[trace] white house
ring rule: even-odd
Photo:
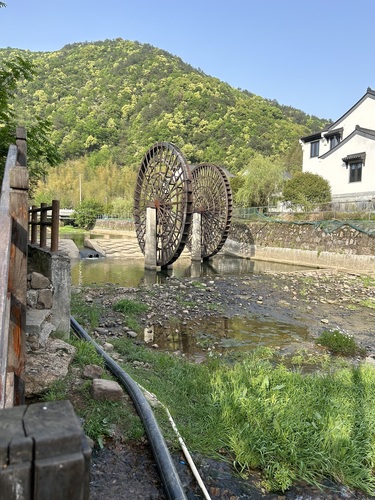
[[[341,117],[335,122],[319,132],[300,139],[303,152],[303,172],[309,172],[320,175],[330,183],[333,201],[375,200],[375,90],[368,88],[364,96]]]

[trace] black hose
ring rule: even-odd
[[[143,424],[155,458],[166,494],[168,499],[173,500],[183,500],[187,499],[177,472],[162,434],[149,404],[136,382],[125,372],[114,361],[88,334],[71,315],[70,323],[73,330],[83,339],[93,344],[97,352],[104,358],[106,366],[113,373],[126,389],[130,396],[135,406]]]

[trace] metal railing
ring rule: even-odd
[[[368,220],[375,219],[375,199],[368,200],[358,199],[360,200],[334,201],[323,203],[312,203],[302,209],[302,207],[294,206],[290,206],[284,203],[272,206],[246,207],[234,207],[233,212],[233,217],[239,219],[261,219],[265,217],[280,218],[287,216],[291,217],[311,219],[315,220],[334,219],[346,220],[351,219]]]

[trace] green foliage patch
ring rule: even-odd
[[[365,349],[358,346],[353,337],[342,332],[338,330],[326,330],[321,334],[317,340],[317,343],[324,346],[328,348],[331,353],[346,356],[352,356],[359,355],[364,356],[366,352]]]
[[[142,314],[148,310],[148,306],[145,304],[127,299],[122,299],[113,305],[113,309],[118,312],[124,314],[126,325],[131,329],[135,331],[140,331],[141,327],[138,321],[138,315]]]
[[[71,297],[71,313],[80,324],[86,329],[90,331],[98,326],[102,311],[102,306],[85,300],[81,293],[73,293]]]
[[[135,413],[133,407],[125,402],[98,401],[93,399],[90,392],[92,381],[87,380],[78,386],[76,385],[74,375],[70,373],[65,377],[55,381],[44,394],[42,400],[47,401],[52,401],[70,399],[77,414],[81,419],[85,434],[89,437],[99,446],[103,447],[105,439],[119,433],[126,439],[138,439],[145,434],[141,421]],[[70,342],[76,349],[76,353],[71,366],[81,369],[88,364],[93,364],[104,367],[104,360],[96,351],[94,345],[83,340],[72,338]],[[109,375],[104,372],[104,377]]]
[[[296,172],[291,180],[286,181],[283,190],[283,198],[290,206],[301,209],[306,212],[319,203],[323,204],[331,201],[331,189],[328,181],[319,175],[308,172]]]
[[[296,481],[305,481],[310,484],[318,484],[328,478],[351,487],[357,487],[370,494],[375,494],[375,478],[372,471],[375,458],[375,369],[369,365],[353,366],[342,360],[336,361],[323,356],[307,360],[309,364],[315,366],[316,372],[305,374],[295,368],[290,370],[279,360],[275,365],[275,354],[269,349],[259,349],[228,364],[213,358],[205,364],[197,365],[164,353],[159,353],[136,346],[127,339],[118,339],[113,342],[124,360],[123,367],[130,375],[168,407],[190,451],[217,458],[219,450],[225,450],[243,476],[252,469],[262,469],[265,488],[274,491],[285,491]],[[165,436],[177,445],[162,411],[157,410]],[[304,364],[303,353],[294,363]]]
[[[103,205],[94,199],[89,200],[84,200],[76,209],[72,217],[76,225],[80,228],[88,230],[93,228],[97,219],[99,215],[103,214],[104,210]]]
[[[324,374],[304,374],[287,370],[283,365],[273,366],[269,359],[261,359],[256,354],[232,367],[218,371],[212,376],[213,401],[220,406],[221,416],[226,425],[225,434],[229,449],[233,451],[238,468],[245,474],[247,469],[262,468],[266,487],[274,491],[285,491],[295,480],[304,480],[311,484],[317,484],[327,477],[351,487],[357,487],[371,494],[375,494],[375,478],[371,469],[374,460],[375,418],[375,370],[372,366],[348,367]]]

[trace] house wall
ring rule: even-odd
[[[352,133],[357,125],[359,125],[364,128],[373,129],[375,128],[375,97],[369,94],[361,103],[353,107],[352,111],[343,115],[334,125],[334,129],[343,127],[343,139]],[[325,152],[329,150],[329,143],[327,149]]]
[[[329,155],[322,159],[321,157],[330,151],[330,142],[323,137],[320,141],[319,157],[310,158],[311,142],[301,143],[303,152],[303,171],[320,175],[330,183],[333,199],[339,200],[352,199],[360,199],[369,200],[375,197],[375,142],[373,138],[365,137],[357,132],[346,144],[340,143]],[[343,128],[342,141],[354,132],[357,125],[363,128],[375,129],[375,96],[369,94],[355,105],[336,122],[332,124],[331,129]],[[366,160],[362,172],[362,181],[349,183],[349,167],[341,160],[348,155],[362,152],[366,152]]]
[[[304,168],[304,170],[324,177],[330,184],[333,198],[343,198],[354,194],[357,200],[360,197],[371,199],[375,196],[375,141],[368,139],[357,134],[354,140],[344,144],[340,144],[329,156],[324,159],[317,158],[309,161]],[[342,161],[348,154],[366,152],[366,157],[365,164],[362,169],[362,182],[349,182],[349,167]]]

